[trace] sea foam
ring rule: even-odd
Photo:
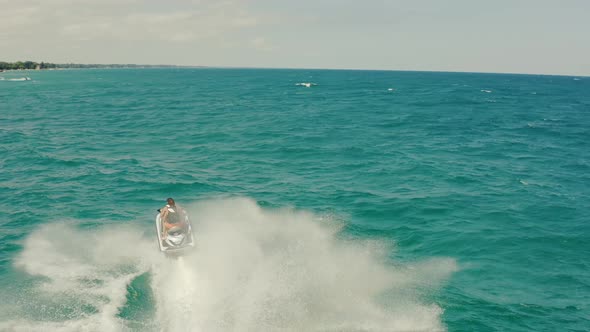
[[[385,243],[340,237],[341,225],[323,220],[311,213],[289,209],[269,210],[259,207],[252,199],[240,198],[200,202],[186,207],[192,214],[198,246],[190,254],[179,259],[168,259],[159,253],[149,226],[111,225],[91,230],[81,230],[72,223],[57,223],[44,225],[27,238],[16,265],[28,274],[41,277],[20,301],[25,306],[38,306],[40,301],[47,307],[70,306],[69,315],[42,315],[35,318],[24,314],[0,324],[0,329],[20,330],[45,329],[70,331],[83,330],[119,331],[129,329],[129,322],[119,314],[128,297],[128,285],[136,277],[146,272],[150,274],[150,290],[154,295],[154,322],[143,322],[143,330],[190,331],[242,331],[265,330],[298,331],[439,331],[445,329],[441,321],[442,308],[423,296],[425,291],[431,294],[457,267],[453,259],[433,259],[411,264],[393,263],[385,256],[393,249]]]

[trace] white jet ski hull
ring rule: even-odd
[[[191,225],[187,215],[185,217],[185,221],[188,225],[187,229],[186,238],[181,245],[172,245],[168,242],[162,237],[162,227],[163,227],[160,216],[159,212],[155,220],[158,242],[160,251],[165,253],[172,254],[179,254],[194,247],[194,239]]]

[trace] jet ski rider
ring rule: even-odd
[[[167,198],[167,205],[160,209],[160,217],[162,222],[163,228],[163,236],[166,237],[168,230],[174,227],[181,227],[183,228],[187,225],[184,221],[184,217],[186,213],[182,207],[176,205],[173,198]]]

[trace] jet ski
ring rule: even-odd
[[[168,219],[169,221],[173,220],[179,226],[175,226],[169,229],[166,235],[163,234],[164,225],[161,219],[161,214],[158,213],[155,220],[159,247],[160,251],[169,254],[180,254],[193,247],[194,247],[194,241],[191,223],[189,217],[185,212],[178,208],[168,206],[168,212],[169,210]]]

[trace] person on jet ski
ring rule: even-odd
[[[174,198],[167,198],[167,205],[160,209],[160,217],[162,222],[163,228],[162,226],[164,238],[167,234],[168,230],[174,227],[182,227],[183,229],[187,226],[184,220],[186,213],[183,208],[175,204]]]

